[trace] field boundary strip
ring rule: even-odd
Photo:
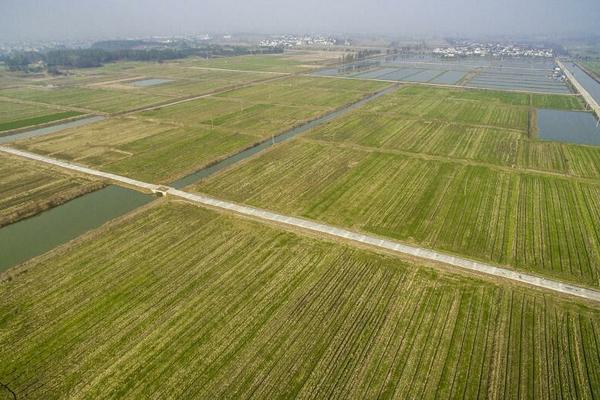
[[[344,229],[299,218],[284,215],[257,208],[237,204],[232,202],[216,199],[205,195],[191,193],[165,186],[152,184],[62,161],[7,147],[0,146],[0,151],[6,153],[72,170],[78,172],[110,180],[156,193],[166,194],[198,204],[216,208],[242,215],[323,234],[402,254],[445,264],[474,272],[493,276],[596,302],[600,302],[600,291],[585,288],[550,279],[519,272],[472,260],[419,247],[354,232]]]
[[[183,68],[203,70],[216,71],[238,72],[245,73],[262,74],[285,75],[292,75],[295,73],[289,72],[268,71],[252,70],[248,70],[229,68],[206,67],[198,66],[187,66]]]

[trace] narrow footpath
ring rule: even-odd
[[[117,175],[96,170],[75,164],[7,147],[0,146],[0,152],[2,152],[45,163],[85,174],[110,180],[122,184],[144,190],[171,196],[205,206],[211,207],[269,222],[306,230],[390,251],[444,264],[462,269],[506,279],[557,292],[593,301],[600,302],[600,291],[584,288],[554,280],[527,274],[468,259],[439,252],[420,247],[403,244],[395,241],[382,239],[377,237],[358,233],[328,225],[294,217],[284,215],[253,207],[245,206],[199,194],[190,193],[170,187],[162,186],[144,182]]]

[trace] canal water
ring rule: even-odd
[[[169,184],[178,190],[197,182],[218,172],[267,148],[279,143],[290,139],[315,127],[337,118],[355,109],[359,108],[365,104],[377,98],[396,90],[396,86],[391,87],[359,101],[339,110],[332,112],[321,117],[289,130],[270,139],[268,139],[257,145],[225,159],[211,166],[202,169],[175,181]]]
[[[596,101],[596,102],[600,104],[600,83],[591,77],[584,71],[575,64],[571,62],[565,62],[564,64],[574,76],[576,79]]]
[[[4,227],[0,231],[0,272],[50,250],[77,237],[90,230],[98,227],[110,220],[123,215],[153,200],[154,196],[112,185],[77,198],[32,217]]]
[[[85,195],[32,217],[4,227],[0,229],[0,272],[46,252],[110,221],[152,201],[156,197],[113,185]],[[396,87],[391,87],[358,102],[287,131],[250,148],[173,182],[169,186],[180,189],[218,172],[273,145],[290,139],[319,125],[332,120],[396,89]],[[22,138],[19,134],[6,137],[14,141]],[[28,137],[38,136],[46,133],[35,134],[33,130]]]
[[[92,116],[94,117],[84,118],[60,124],[33,130],[0,137],[0,144],[3,144],[20,140],[56,133],[65,129],[78,127],[101,121],[107,118],[106,117],[100,116]]]
[[[565,111],[558,110],[538,109],[537,114],[538,137],[543,140],[560,141],[560,142],[591,145],[600,145],[600,127],[597,119],[593,113],[587,112]]]

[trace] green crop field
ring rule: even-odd
[[[212,92],[232,88],[252,82],[257,82],[279,77],[278,75],[243,72],[207,70],[192,69],[178,65],[168,66],[162,68],[154,67],[139,67],[128,74],[136,73],[136,77],[125,80],[114,81],[110,80],[93,84],[94,87],[115,90],[120,92],[135,93],[158,96],[169,96],[175,98],[206,94]],[[135,81],[141,81],[146,79],[161,79],[169,81],[155,85],[147,86],[135,86]]]
[[[311,133],[310,138],[346,146],[357,146],[368,149],[426,154],[454,159],[462,159],[509,166],[516,164],[524,136],[523,132],[488,126],[470,125],[439,120],[428,120],[415,117],[385,113],[365,112],[359,111],[329,123]]]
[[[112,73],[104,71],[98,75],[88,73],[84,75],[53,80],[45,80],[45,84],[53,86],[31,85],[0,90],[0,97],[12,98],[45,104],[111,113],[126,111],[185,97],[204,94],[274,77],[268,74],[259,74],[239,72],[196,70],[180,66],[165,66],[162,70],[154,66],[132,66],[125,76],[119,69]],[[135,81],[154,78],[172,80],[156,86],[136,87],[131,83]]]
[[[82,114],[76,112],[68,111],[64,111],[27,104],[17,103],[9,101],[0,100],[0,132],[15,129],[41,124],[77,116]]]
[[[310,134],[312,138],[345,146],[358,146],[364,149],[425,155],[523,169],[546,171],[587,178],[600,178],[600,147],[537,141],[534,133],[529,134],[529,116],[532,103],[537,107],[579,110],[581,106],[580,99],[574,96],[554,95],[532,95],[513,93],[443,89],[424,87],[406,87],[393,94],[384,96],[353,113],[323,125]]]
[[[316,117],[328,111],[332,111],[345,105],[359,100],[368,94],[383,89],[386,85],[378,82],[342,81],[331,79],[324,80],[319,78],[288,78],[280,80],[268,82],[210,97],[141,113],[142,117],[193,127],[200,126],[219,127],[264,138]]]
[[[277,84],[273,82],[259,84],[251,88],[229,92],[227,96],[205,98],[136,114],[129,117],[115,118],[102,122],[20,142],[15,146],[31,151],[77,162],[150,182],[167,182],[198,169],[226,156],[251,146],[269,137],[283,132],[297,125],[362,98],[370,93],[384,88],[385,84],[366,82],[347,83],[340,82],[340,87],[333,96],[337,80],[307,79],[288,79],[296,88],[291,96],[281,95],[270,104],[267,98],[263,100],[250,96],[265,86],[274,91],[281,91],[280,85],[285,85],[288,78]],[[313,101],[320,105],[312,105]]]
[[[112,172],[152,182],[166,182],[186,173],[190,173],[214,160],[248,146],[257,140],[254,137],[210,128],[185,129],[180,127],[130,118],[114,118],[109,120],[77,128],[68,129],[56,134],[18,142],[16,147],[62,159],[73,161]]]
[[[153,206],[71,245],[5,274],[0,289],[0,381],[21,398],[41,399],[68,398],[574,398],[596,398],[600,393],[600,311],[550,294],[418,267],[395,258],[316,238],[309,238],[178,202]]]
[[[492,126],[500,128],[506,128],[524,131],[528,131],[528,115],[531,107],[544,108],[554,108],[570,110],[583,110],[584,104],[579,97],[562,95],[544,95],[476,90],[408,86],[399,90],[395,93],[381,98],[362,109],[373,112],[398,114],[417,117],[430,120],[442,120],[451,122]]]
[[[191,59],[185,60],[185,63],[192,66],[238,70],[289,73],[308,71],[318,66],[316,65],[311,65],[293,57],[288,55],[283,55],[275,54],[273,55],[254,55],[216,58],[210,59]]]
[[[23,88],[9,89],[0,90],[0,96],[48,104],[80,108],[93,111],[98,111],[111,113],[167,101],[171,98],[166,96],[153,95],[132,91],[118,91],[105,89],[81,87],[56,87],[52,88],[42,87],[27,87]]]
[[[246,162],[207,179],[194,188],[215,196],[381,235],[475,258],[596,287],[600,285],[600,184],[589,184],[552,176],[532,175],[515,171],[346,147],[300,139],[278,147]]]
[[[218,97],[233,99],[243,102],[256,103],[284,104],[291,106],[303,106],[336,108],[342,103],[358,99],[366,93],[378,91],[390,85],[382,82],[353,80],[343,80],[332,78],[306,77],[294,77],[267,82],[261,85],[256,85],[218,95]]]
[[[71,199],[102,187],[102,183],[79,177],[73,176],[31,161],[27,161],[14,157],[0,154],[0,227],[4,226],[22,219],[39,213],[50,208],[63,203]]]

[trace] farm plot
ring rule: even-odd
[[[56,252],[22,267],[0,285],[0,380],[20,397],[51,399],[70,393],[82,398],[373,398],[520,398],[596,397],[600,388],[599,347],[596,339],[600,326],[599,310],[524,288],[496,285],[476,279],[418,268],[397,259],[283,231],[183,204],[172,203],[148,209],[60,252]]]
[[[381,235],[436,249],[513,267],[522,270],[596,287],[600,286],[600,185],[585,184],[561,178],[532,175],[476,166],[417,158],[300,140],[276,148],[239,166],[222,172],[198,184],[195,189],[218,197]]]
[[[165,183],[182,175],[193,171],[215,160],[250,145],[256,141],[255,137],[208,127],[184,128],[167,124],[161,124],[133,118],[114,118],[109,120],[78,128],[65,130],[55,134],[23,141],[16,143],[16,147],[112,172],[151,182]]]
[[[368,94],[384,88],[386,84],[354,81],[344,82],[333,80],[299,78],[268,82],[206,98],[141,113],[139,115],[144,118],[172,123],[190,127],[217,127],[257,137],[262,139],[281,132],[350,103],[356,102]]]
[[[206,98],[180,104],[175,106],[144,112],[139,115],[145,118],[172,123],[190,127],[220,128],[255,137],[257,140],[266,138],[284,131],[305,121],[315,118],[320,115],[326,113],[328,109],[321,107],[279,105],[264,103],[254,103],[241,100],[213,98]]]
[[[394,115],[390,113],[383,114],[364,112],[357,112],[350,116],[326,124],[309,134],[309,138],[349,146],[357,145],[367,149],[406,152],[478,161],[495,164],[512,166],[517,162],[520,143],[524,133],[500,128],[459,124],[442,121],[429,121]]]
[[[35,87],[31,86],[21,88],[0,90],[0,96],[22,100],[33,101],[52,105],[56,105],[81,109],[111,113],[123,111],[166,101],[172,97],[147,94],[136,91],[120,91],[98,88],[76,87]]]
[[[102,183],[64,173],[32,162],[1,154],[0,159],[0,227],[34,215],[53,207],[66,202],[74,198],[102,187]]]
[[[182,71],[180,66],[174,67],[166,66],[163,70],[156,68],[141,68],[136,71],[141,74],[134,80],[100,83],[95,84],[94,87],[124,91],[128,93],[139,93],[156,96],[168,96],[176,98],[205,94],[250,83],[270,79],[278,75],[258,74],[243,72],[204,70],[186,70]],[[147,81],[166,81],[157,85],[141,86],[135,84],[140,81],[140,76]]]
[[[380,113],[390,113],[404,115],[408,115],[430,120],[434,119],[466,124],[481,125],[527,131],[529,111],[528,107],[514,105],[519,103],[529,105],[529,95],[504,94],[491,92],[490,94],[450,89],[407,87],[366,106],[362,110]]]
[[[354,112],[319,127],[309,134],[311,138],[347,146],[359,146],[365,149],[396,152],[405,152],[474,161],[489,164],[554,172],[588,178],[600,178],[598,163],[600,147],[581,146],[539,142],[529,137],[528,129],[534,134],[535,130],[529,121],[529,114],[536,114],[530,108],[540,106],[564,110],[580,110],[583,106],[578,96],[540,95],[416,87],[406,87],[392,94],[384,96]]]
[[[580,177],[598,179],[600,178],[600,146],[582,146],[555,142],[533,141],[522,141],[523,148],[519,154],[519,158],[518,165],[524,168],[546,171],[562,173]]]
[[[314,59],[305,60],[298,55],[285,55],[255,55],[228,57],[208,59],[193,59],[185,60],[186,65],[191,66],[249,71],[260,71],[268,72],[291,73],[308,71],[319,66]]]
[[[206,86],[212,81],[234,81],[260,78],[264,79],[277,75],[263,74],[254,74],[250,72],[211,71],[191,68],[186,60],[176,60],[162,63],[144,62],[122,62],[108,63],[103,66],[95,68],[79,68],[68,70],[68,75],[60,76],[52,76],[28,77],[19,82],[30,85],[62,87],[83,87],[96,88],[108,87],[131,90],[136,87],[128,86],[128,82],[146,79],[164,79],[176,81],[184,81],[188,83],[205,81]],[[2,81],[0,76],[0,86]]]
[[[291,106],[314,107],[322,107],[332,111],[347,103],[358,101],[367,94],[376,92],[385,88],[390,84],[380,82],[351,80],[342,80],[326,78],[300,77],[295,77],[265,83],[216,95],[221,98],[235,99],[240,102],[276,104]]]
[[[15,103],[10,101],[0,100],[0,135],[4,131],[22,128],[51,122],[81,115],[81,113],[70,111],[63,111],[29,104]]]
[[[332,82],[321,79],[309,78],[290,82],[296,88],[291,95],[284,92],[287,83],[263,83],[254,88],[241,89],[222,96],[196,100],[91,125],[17,143],[17,147],[67,160],[71,160],[98,168],[152,182],[167,182],[203,167],[217,160],[292,128],[297,125],[362,98],[386,85],[375,82]],[[259,97],[257,93],[272,93],[274,97]]]

